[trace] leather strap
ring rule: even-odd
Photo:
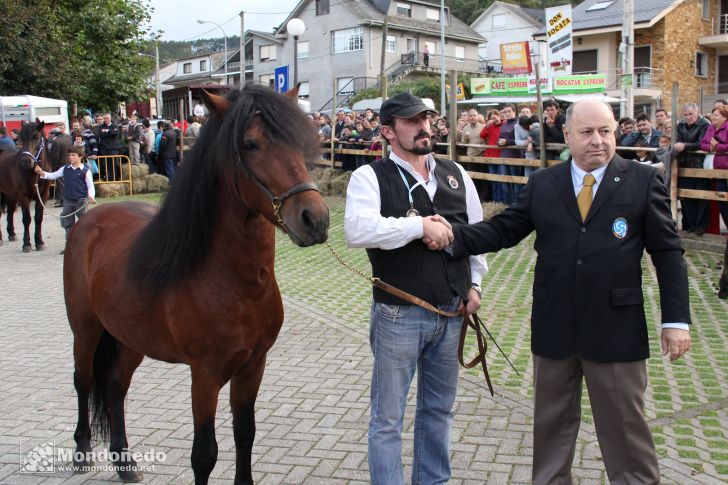
[[[464,315],[460,336],[458,348],[458,356],[461,366],[467,369],[473,368],[481,363],[484,376],[490,392],[493,397],[494,391],[488,372],[486,359],[487,343],[481,328],[485,329],[484,325],[476,313],[470,315]],[[371,278],[372,285],[407,302],[421,307],[427,310],[446,317],[452,317],[463,316],[461,312],[448,312],[439,309],[427,302],[409,293],[390,285],[375,277]],[[478,353],[469,363],[465,364],[463,355],[466,336],[469,327],[475,331],[478,348]]]

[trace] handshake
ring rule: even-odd
[[[437,214],[430,216],[422,217],[423,229],[423,242],[431,250],[443,250],[452,244],[454,238],[451,225],[446,219]]]

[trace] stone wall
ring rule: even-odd
[[[700,87],[705,95],[714,94],[716,82],[716,50],[698,45],[698,37],[711,34],[711,21],[702,19],[702,0],[688,0],[683,2],[650,29],[640,29],[635,32],[635,45],[652,45],[652,67],[663,69],[662,84],[662,106],[671,106],[672,86],[674,82],[679,82],[679,105],[688,102],[698,102],[700,98]],[[696,76],[694,63],[697,51],[705,52],[708,57],[708,76],[704,78]],[[717,0],[713,0],[711,8],[717,14]]]

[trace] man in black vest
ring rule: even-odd
[[[536,230],[535,250],[538,254],[534,277],[531,325],[534,372],[534,439],[533,480],[534,484],[572,483],[571,468],[580,421],[582,381],[586,379],[596,430],[609,480],[611,484],[660,483],[659,466],[651,434],[643,414],[649,352],[648,332],[643,303],[641,259],[646,248],[657,270],[662,312],[661,349],[674,361],[689,350],[691,342],[687,271],[680,239],[670,212],[669,200],[663,180],[655,168],[625,160],[615,154],[615,122],[610,106],[599,99],[577,101],[567,111],[564,132],[573,160],[532,174],[516,204],[488,221],[473,225],[453,224],[453,258],[512,247]]]
[[[443,252],[430,252],[422,241],[425,236],[443,249],[452,242],[452,232],[438,217],[466,224],[482,220],[482,209],[473,182],[460,165],[433,157],[427,113],[431,111],[420,98],[402,92],[383,103],[381,109],[381,133],[391,145],[392,155],[359,168],[353,173],[348,187],[345,217],[345,233],[349,246],[367,248],[374,276],[443,310],[473,313],[480,305],[480,282],[488,268],[482,256],[451,260]],[[401,455],[402,445],[401,434],[406,397],[416,369],[418,376],[412,475],[412,483],[445,483],[450,479],[449,446],[453,406],[456,395],[458,375],[457,350],[462,318],[441,316],[375,288],[371,318],[370,341],[374,357],[371,396],[371,417],[369,427],[369,467],[372,484],[404,484],[404,474]]]

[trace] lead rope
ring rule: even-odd
[[[78,213],[87,209],[90,204],[87,198],[82,207],[71,213],[63,215],[57,216],[54,214],[49,213],[46,215],[60,219],[71,217]],[[45,213],[46,205],[42,202],[42,198],[39,191],[39,185],[36,183],[34,187],[36,191],[37,199]]]
[[[487,368],[486,356],[487,348],[487,341],[483,335],[483,329],[519,377],[520,374],[475,312],[471,315],[464,315],[458,348],[458,356],[460,364],[467,369],[471,369],[481,363],[485,380],[493,397],[494,391]],[[368,281],[372,285],[401,299],[446,317],[454,317],[463,315],[458,312],[446,312],[439,309],[427,302],[411,294],[390,285],[375,277],[370,277],[362,271],[346,262],[336,251],[328,241],[326,245],[334,258],[345,268]],[[478,353],[471,361],[465,364],[463,354],[468,327],[475,331],[478,348]]]

